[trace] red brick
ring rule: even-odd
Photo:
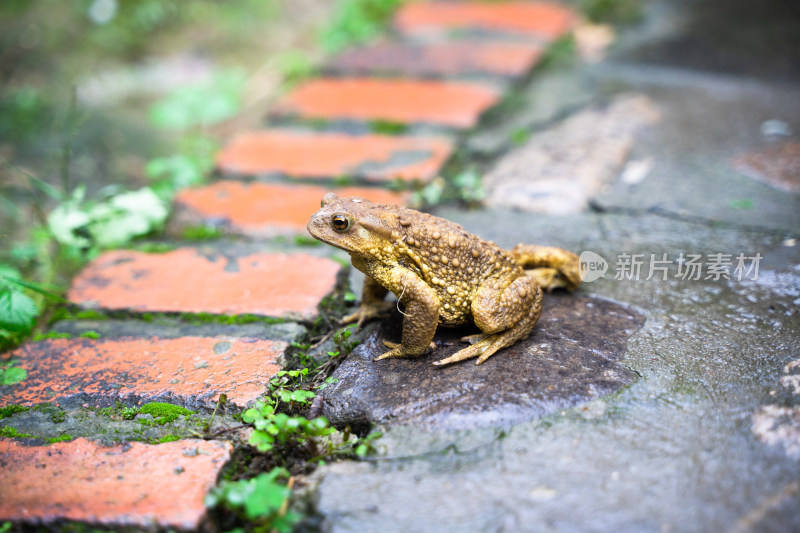
[[[442,137],[399,137],[379,135],[354,136],[335,133],[322,133],[308,134],[274,130],[244,132],[233,139],[218,156],[217,165],[223,172],[244,175],[255,175],[275,173],[300,178],[333,178],[341,176],[361,177],[373,181],[386,181],[398,178],[406,180],[427,180],[433,178],[453,151],[452,142]]]
[[[245,183],[229,180],[223,180],[202,188],[186,189],[180,192],[176,198],[176,202],[181,212],[180,218],[185,217],[195,223],[224,222],[225,228],[234,233],[255,237],[270,236],[283,233],[306,233],[306,226],[310,217],[319,209],[321,198],[332,189],[319,186],[258,183]],[[341,197],[359,196],[375,203],[402,205],[408,198],[409,193],[396,193],[381,189],[348,187],[334,189]]]
[[[734,159],[733,166],[739,171],[749,176],[767,183],[778,188],[794,192],[800,192],[800,142],[786,142],[773,145],[741,155]]]
[[[137,443],[104,447],[82,438],[73,441],[43,446],[25,446],[10,440],[0,439],[0,519],[40,524],[49,524],[61,520],[86,522],[94,525],[136,527],[150,530],[158,528],[196,529],[206,518],[205,495],[214,486],[220,470],[230,458],[231,444],[224,442],[191,439],[156,445]]]
[[[425,45],[409,43],[386,43],[364,48],[357,48],[334,59],[329,66],[330,71],[352,74],[401,74],[411,76],[446,76],[476,74],[485,74],[515,77],[525,74],[535,63],[541,55],[541,47],[528,43],[481,41],[468,40],[436,43]]]
[[[310,319],[316,316],[317,306],[324,297],[334,289],[340,265],[330,259],[300,254],[279,254],[257,253],[242,257],[226,257],[221,255],[203,254],[192,248],[182,248],[167,253],[151,254],[134,251],[113,251],[104,253],[84,269],[74,280],[68,295],[69,300],[85,307],[142,312],[175,312],[229,314],[251,314],[293,318]]]
[[[497,2],[475,1],[471,2],[408,2],[397,12],[394,25],[403,33],[417,35],[448,33],[455,30],[478,30],[521,35],[550,40],[560,37],[568,31],[574,22],[574,14],[569,8],[555,3],[519,1]]]
[[[468,128],[474,126],[483,112],[498,101],[499,95],[497,91],[487,86],[477,84],[424,80],[395,80],[360,78],[341,79],[316,79],[299,86],[277,105],[277,113],[298,115],[307,118],[355,120],[384,120],[405,123],[427,123],[457,128]]]
[[[97,399],[121,400],[136,397],[145,401],[168,396],[176,396],[192,403],[204,400],[211,407],[222,392],[232,402],[242,407],[265,392],[267,383],[280,369],[277,362],[288,344],[280,341],[217,337],[184,337],[175,339],[146,338],[98,339],[51,339],[24,345],[11,354],[28,373],[27,379],[12,388],[6,396],[0,398],[0,406],[15,403],[30,405],[69,398],[76,395]]]

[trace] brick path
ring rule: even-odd
[[[176,199],[174,226],[210,225],[229,235],[257,239],[305,233],[305,224],[326,190],[362,196],[374,201],[404,203],[410,195],[386,189],[394,183],[423,184],[438,175],[466,131],[478,124],[483,113],[501,100],[513,82],[530,72],[548,43],[569,31],[575,17],[571,11],[553,3],[520,2],[410,2],[395,15],[395,39],[349,51],[328,61],[321,76],[295,87],[271,112],[272,124],[259,131],[240,132],[220,153],[216,162],[223,178],[207,186],[182,191]],[[221,393],[241,407],[265,392],[266,381],[277,372],[286,341],[265,338],[207,337],[160,338],[148,332],[148,313],[252,315],[306,323],[315,318],[319,304],[335,287],[341,267],[337,262],[284,245],[282,253],[231,252],[223,246],[185,244],[171,252],[106,251],[75,278],[68,296],[79,307],[126,314],[129,320],[141,320],[141,333],[138,337],[62,339],[29,342],[12,354],[30,376],[19,385],[0,387],[0,407],[54,402],[69,408],[77,397],[85,405],[107,405],[116,400],[141,404],[155,399],[211,409]],[[79,437],[71,442],[26,447],[11,439],[0,439],[0,519],[44,523],[57,520],[76,520],[104,526],[152,526],[194,529],[206,518],[202,498],[230,455],[230,443],[189,440],[159,444],[132,443],[103,448]],[[399,135],[372,133],[380,123],[398,126]],[[13,427],[13,416],[0,424]]]

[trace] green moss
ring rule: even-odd
[[[161,425],[174,421],[180,416],[192,415],[194,412],[183,407],[167,403],[159,402],[151,402],[141,407],[139,411],[142,414],[150,414],[155,420],[155,422]]]
[[[178,246],[170,243],[156,242],[145,242],[136,244],[133,248],[139,251],[146,253],[158,254],[161,253],[167,253],[176,250]],[[130,249],[131,245],[126,245],[125,248]]]
[[[7,427],[0,427],[0,437],[13,438],[37,438],[33,435],[19,432],[16,428],[5,426]]]
[[[62,409],[56,405],[49,403],[44,403],[34,406],[33,410],[42,412],[50,416],[52,423],[60,423],[64,421],[66,417],[66,412]]]
[[[385,135],[399,135],[405,133],[408,129],[408,125],[403,123],[386,120],[374,120],[369,123],[370,129],[373,133]]]
[[[33,338],[33,342],[50,339],[68,339],[72,337],[72,335],[68,333],[54,332],[49,332],[47,333],[40,333],[36,334]]]
[[[50,444],[61,442],[69,441],[74,440],[72,436],[68,434],[63,434],[56,437],[52,437],[47,439],[47,443]]]
[[[180,440],[182,437],[178,435],[172,434],[168,434],[158,439],[156,443],[162,444],[161,443],[171,442]]]
[[[120,402],[116,402],[115,406],[98,409],[96,413],[99,416],[107,417],[113,420],[133,420],[139,411],[136,407],[128,407]]]
[[[537,70],[553,69],[570,66],[576,61],[577,55],[577,47],[574,39],[570,34],[555,41],[548,47],[539,63]]]
[[[643,17],[643,8],[641,0],[584,0],[581,6],[588,19],[595,23],[628,24],[632,24],[637,22]]]
[[[89,331],[83,332],[80,336],[81,338],[98,339],[102,336],[98,332],[91,330]]]
[[[0,419],[8,418],[12,416],[17,413],[25,412],[31,409],[27,406],[17,405],[10,405],[0,409]]]
[[[178,316],[181,321],[190,324],[201,324],[214,323],[228,325],[237,325],[253,323],[275,324],[285,322],[283,318],[258,316],[250,314],[234,315],[219,315],[208,313],[183,313]]]
[[[214,240],[223,236],[223,232],[220,228],[200,225],[202,226],[190,226],[183,229],[182,236],[184,240],[195,241]]]
[[[318,246],[322,245],[322,242],[308,236],[300,234],[294,237],[294,244],[301,246]]]
[[[63,320],[107,320],[109,317],[105,314],[95,310],[79,310],[73,307],[63,306],[56,309],[50,322],[51,324]]]

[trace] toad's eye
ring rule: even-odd
[[[337,214],[332,217],[331,221],[331,225],[334,230],[338,232],[343,232],[349,229],[351,225],[351,219],[345,215]]]

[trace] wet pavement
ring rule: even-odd
[[[674,0],[647,4],[642,20],[622,31],[602,62],[575,62],[535,72],[511,99],[516,105],[489,117],[483,128],[462,135],[458,158],[486,171],[490,206],[472,210],[452,205],[428,209],[507,249],[521,243],[558,246],[581,254],[591,266],[579,291],[546,295],[542,317],[530,337],[476,366],[469,361],[439,369],[428,364],[460,348],[459,337],[471,331],[439,329],[437,352],[418,359],[372,361],[383,350],[381,339],[398,340],[401,315],[367,326],[362,344],[335,370],[338,381],[325,390],[321,409],[334,423],[364,434],[372,424],[384,431],[375,456],[323,465],[304,481],[324,531],[790,531],[800,528],[800,197],[795,191],[800,133],[800,77],[796,34],[800,18],[793,3],[772,0],[759,6]],[[279,368],[281,347],[300,337],[329,291],[346,277],[332,258],[345,257],[330,248],[222,241],[154,256],[118,251],[103,256],[77,280],[72,298],[89,308],[172,313],[151,322],[66,320],[54,325],[55,332],[97,331],[102,339],[53,340],[23,347],[33,377],[30,394],[65,395],[86,402],[121,398],[130,391],[207,410],[222,391],[243,405],[258,395],[257,382]],[[295,231],[302,223],[237,209],[249,196],[253,203],[274,201],[274,185],[242,186],[220,182],[182,200],[194,219],[252,239]],[[113,349],[114,390],[97,392],[97,383],[49,352],[64,344],[88,362]],[[186,324],[178,312],[253,313],[275,318],[265,324]],[[407,51],[379,51],[336,64],[364,74],[389,53],[394,76],[409,69]],[[477,104],[471,99],[463,116],[408,113],[399,118],[468,127],[477,117]],[[163,361],[150,370],[124,346],[142,344],[146,350],[162,349]],[[191,339],[207,356],[188,364],[171,345]],[[305,92],[290,112],[312,114],[325,106]],[[63,390],[45,382],[46,365],[65,367]],[[277,261],[291,265],[273,279],[259,279],[259,266]],[[271,363],[256,377],[244,375],[262,347]],[[310,174],[340,172],[343,163],[325,155]],[[230,274],[238,285],[204,287],[204,278]],[[300,207],[319,190],[291,183]],[[248,167],[247,173],[272,181],[275,168]],[[437,173],[427,166],[411,173],[421,183]],[[495,63],[463,62],[463,69],[498,68]],[[182,381],[179,390],[158,373],[165,369]],[[34,431],[37,412],[18,415]],[[168,288],[141,299],[167,278]],[[291,175],[297,160],[276,170]],[[421,72],[441,69],[433,59]],[[419,95],[436,85],[416,84]],[[424,29],[429,12],[416,21]],[[256,298],[247,288],[261,284]],[[190,303],[177,299],[192,291]],[[180,258],[180,273],[170,258]]]
[[[428,423],[441,415],[438,404],[457,412],[464,391],[493,378],[492,368],[463,365],[471,376],[429,396],[432,406],[415,399],[416,393],[448,379],[423,362],[407,373],[396,374],[407,362],[383,370],[369,361],[380,349],[375,340],[391,333],[377,333],[340,370],[342,380],[328,412],[388,421],[382,455],[366,463],[338,463],[319,470],[319,509],[331,531],[784,531],[800,529],[799,388],[795,388],[795,361],[800,353],[800,198],[780,183],[742,173],[739,158],[797,140],[800,123],[800,87],[794,67],[797,48],[763,45],[748,51],[741,42],[721,61],[725,43],[714,40],[719,33],[734,41],[742,36],[715,19],[716,32],[701,36],[700,21],[723,12],[685,1],[653,4],[642,24],[622,35],[607,61],[551,75],[547,83],[568,89],[546,102],[529,105],[467,144],[484,155],[508,150],[510,133],[526,120],[544,134],[559,129],[561,117],[574,116],[576,101],[601,114],[619,93],[648,99],[660,118],[637,132],[623,165],[612,170],[613,178],[589,197],[589,207],[576,214],[553,215],[544,195],[540,205],[520,206],[518,195],[508,199],[529,213],[499,208],[469,212],[443,207],[434,211],[505,247],[527,242],[595,252],[609,263],[604,277],[584,285],[577,293],[546,300],[541,327],[520,348],[539,363],[536,379],[547,380],[547,358],[534,349],[553,324],[546,319],[564,303],[600,298],[644,318],[616,360],[633,382],[613,394],[527,412],[533,420],[512,423],[495,416],[503,402],[474,404],[473,426],[444,429]],[[576,318],[572,327],[613,332],[603,313]],[[790,179],[800,166],[797,157],[771,158],[774,171]],[[520,376],[498,375],[496,394],[534,378],[524,372]],[[738,256],[760,257],[758,276],[735,270]],[[781,121],[794,132],[788,136],[771,134],[767,121]],[[730,263],[728,279],[713,273],[717,254]],[[764,6],[759,20],[790,24]],[[512,367],[513,353],[500,353],[489,361]],[[686,265],[698,253],[704,270],[698,275]],[[630,257],[640,253],[641,269],[636,280]],[[691,9],[692,4],[703,16],[693,21]],[[749,9],[739,2],[736,17]],[[533,80],[530,91],[547,82]]]

